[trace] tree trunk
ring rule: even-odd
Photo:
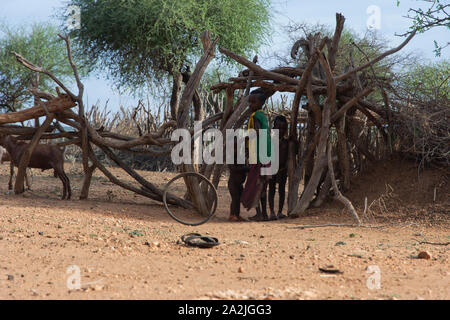
[[[170,102],[170,107],[171,119],[176,120],[178,112],[182,85],[183,78],[182,74],[179,72],[174,74],[173,75],[173,81],[172,92]]]
[[[11,123],[20,122],[41,117],[47,115],[45,107],[49,113],[55,113],[64,111],[73,107],[77,104],[67,95],[64,94],[49,101],[41,103],[43,106],[40,105],[29,108],[15,112],[0,114],[0,124],[6,124]]]
[[[82,200],[88,199],[88,197],[92,176],[97,166],[93,165],[89,167],[87,171],[84,172],[83,186],[82,187],[79,199]]]
[[[201,79],[208,65],[214,56],[215,47],[218,39],[211,41],[210,37],[210,33],[207,31],[201,35],[204,50],[204,54],[199,61],[196,66],[186,85],[180,100],[180,104],[177,116],[177,129],[186,128],[189,114],[189,109]],[[197,183],[197,179],[190,177],[185,178],[186,185],[192,200],[199,213],[204,216],[209,214],[207,198],[201,191],[200,185]],[[193,172],[195,170],[192,164],[182,164],[180,167],[181,172]]]
[[[347,139],[345,131],[345,125],[346,119],[345,115],[339,119],[336,124],[337,136],[338,136],[337,143],[337,149],[339,162],[340,170],[342,177],[343,185],[343,190],[346,191],[350,189],[350,161],[349,154],[347,146]]]

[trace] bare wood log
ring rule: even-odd
[[[275,92],[296,92],[297,88],[296,85],[281,83],[275,83],[257,79],[252,82],[252,87],[259,87],[268,89]],[[210,90],[215,91],[230,89],[234,90],[246,88],[246,82],[235,82],[233,83],[219,83],[214,85],[210,87]],[[347,94],[354,88],[346,84],[336,86],[338,94]],[[313,85],[312,90],[314,94],[326,94],[327,86],[321,86]],[[301,93],[305,94],[305,90]]]
[[[220,126],[221,130],[225,124],[228,120],[233,111],[234,90],[235,89],[229,88],[227,88],[226,91],[226,105],[225,110],[223,116],[223,118],[221,122]]]
[[[332,187],[331,178],[329,171],[327,169],[327,173],[324,181],[317,196],[311,205],[315,208],[322,206],[322,205],[326,199],[329,193],[330,188]]]
[[[360,139],[358,139],[357,135],[356,135],[350,130],[348,135],[351,142],[354,144],[358,151],[368,159],[373,162],[375,161],[375,159],[371,153],[368,150],[365,144],[363,143],[361,143]]]
[[[34,82],[32,79],[32,88],[36,90],[38,90],[40,81],[40,73],[36,72]],[[34,105],[38,105],[41,103],[41,99],[39,97],[35,95],[34,98]],[[35,118],[35,128],[39,128],[40,127],[39,118]],[[39,67],[41,64],[42,59],[40,56],[39,59]],[[44,109],[45,111],[48,116],[48,111],[45,107]]]
[[[25,109],[20,111],[8,113],[0,114],[0,125],[10,123],[21,122],[32,119],[38,118],[47,115],[44,107],[51,113],[55,113],[63,111],[71,108],[76,105],[74,101],[66,94],[62,94],[56,98],[47,102],[44,102],[38,106],[33,107]]]
[[[360,100],[364,97],[368,95],[372,92],[374,88],[370,87],[365,89],[356,96],[347,101],[336,113],[332,115],[331,119],[331,123],[335,122],[341,117],[352,107]]]
[[[42,73],[48,76],[55,82],[74,100],[76,100],[76,95],[73,94],[60,80],[51,73],[48,71],[42,68],[35,65],[23,57],[19,54],[15,52],[11,52],[15,57],[17,61],[32,71]]]
[[[386,119],[387,117],[386,111],[371,103],[364,100],[359,100],[358,103],[365,108],[379,115],[382,119]],[[344,96],[340,95],[342,96],[339,96],[339,99],[345,102],[350,100],[351,98]]]
[[[88,170],[84,171],[84,175],[82,188],[81,190],[79,199],[82,200],[88,199],[89,192],[92,176],[96,168],[97,168],[95,164],[94,164],[90,166],[89,165]],[[81,142],[81,139],[79,139],[79,142]]]
[[[358,103],[357,106],[358,110],[359,110],[367,116],[370,121],[375,124],[381,134],[382,134],[385,141],[388,142],[388,138],[387,134],[384,129],[382,123],[373,115],[367,110]]]
[[[101,145],[97,145],[105,154],[134,179],[139,183],[147,190],[149,190],[152,194],[156,195],[155,200],[162,201],[163,190],[157,187],[145,179],[134,170],[122,161],[107,147]],[[186,208],[190,208],[192,207],[190,203],[173,195],[169,193],[166,198],[173,204]]]
[[[22,126],[12,125],[0,125],[0,134],[11,135],[27,136],[31,136],[35,133],[37,129],[33,127]],[[56,128],[52,125],[47,128],[46,132],[50,132],[54,130]]]
[[[297,59],[297,55],[299,50],[301,47],[305,47],[309,46],[309,42],[308,41],[304,39],[299,39],[301,40],[297,40],[293,45],[291,49],[290,55],[292,59]]]
[[[292,211],[295,206],[296,206],[298,198],[298,191],[300,183],[302,179],[302,174],[304,166],[304,160],[300,157],[299,160],[295,168],[293,177],[289,179],[288,190],[287,204],[288,206],[288,213],[290,216]]]
[[[336,60],[336,56],[338,51],[338,47],[343,29],[344,28],[345,18],[342,14],[336,13],[336,25],[334,34],[328,53],[328,59],[331,70],[332,71],[334,71]]]
[[[297,196],[300,177],[295,175],[298,166],[297,161],[296,149],[296,144],[298,144],[297,129],[297,122],[299,106],[301,98],[309,79],[311,73],[323,48],[326,44],[327,38],[323,38],[315,53],[311,57],[309,60],[296,89],[291,111],[290,127],[289,132],[288,157],[288,174],[289,180],[288,189],[288,212],[291,213],[290,209],[294,212],[297,206],[294,200]],[[289,208],[290,204],[291,208]]]
[[[172,75],[173,79],[172,91],[170,103],[170,110],[172,119],[175,120],[177,116],[178,111],[181,92],[182,82],[183,78],[182,73],[178,72]]]
[[[77,101],[79,101],[83,96],[84,90],[84,86],[80,79],[78,71],[76,66],[74,62],[73,63],[73,58],[71,52],[70,40],[67,36],[63,36],[60,34],[57,35],[64,41],[66,45],[67,55],[69,62],[70,65],[73,71],[75,79],[77,84],[78,90]],[[62,85],[61,88],[63,88],[64,89]]]
[[[110,182],[130,191],[134,192],[141,195],[154,200],[159,201],[159,196],[151,192],[150,190],[146,189],[141,189],[129,184],[122,181],[118,179],[106,169],[106,167],[101,164],[96,157],[93,152],[91,148],[90,150],[89,157],[93,164],[94,165],[110,180]],[[177,204],[172,202],[172,201],[168,199],[168,203],[171,204]],[[187,207],[191,209],[191,206]]]
[[[33,88],[29,88],[28,91],[30,91],[33,95],[34,96],[40,99],[43,99],[49,101],[56,98],[57,97],[53,95],[45,92],[40,91],[39,89],[35,88],[31,87]]]
[[[314,150],[315,146],[317,146],[319,135],[316,136],[317,132],[316,127],[322,123],[316,123],[313,117],[309,116],[307,124],[307,134],[305,144],[308,145],[314,145],[314,148],[310,149],[304,158],[304,166],[303,170],[304,180],[305,187],[309,182],[310,178],[311,178],[314,167],[314,156],[315,158]]]
[[[81,135],[81,139],[82,159],[83,169],[85,173],[84,177],[83,188],[89,189],[92,173],[90,173],[91,169],[88,162],[89,156],[89,148],[90,144],[88,136],[87,119],[86,121],[85,113],[83,97],[84,91],[84,86],[80,79],[77,67],[73,61],[71,50],[70,41],[68,37],[58,34],[59,37],[65,42],[66,46],[67,56],[75,78],[77,84],[78,90],[78,96],[77,94],[76,99],[78,106],[78,115],[81,119],[80,123],[81,129],[80,131]],[[87,192],[81,194],[80,199],[89,193]],[[94,167],[92,170],[95,170],[95,165]]]
[[[252,88],[252,83],[254,75],[254,71],[252,69],[249,74],[247,84],[245,89],[244,96],[245,96],[249,95],[250,91],[251,86]],[[255,55],[252,62],[255,64],[256,64],[258,60],[258,56],[256,55]]]
[[[58,133],[46,133],[42,134],[40,139],[43,140],[57,139],[64,138],[73,138],[77,136],[78,136],[78,134],[74,132],[62,132]],[[28,140],[32,139],[34,135],[32,134],[25,134],[27,135],[22,135],[18,137],[17,136],[17,140]]]
[[[199,95],[198,90],[195,90],[193,98],[194,114],[194,120],[196,121],[200,121],[204,120],[205,114],[203,103],[203,102]]]
[[[319,142],[317,148],[317,153],[311,178],[304,190],[297,204],[291,213],[290,216],[294,218],[297,217],[307,209],[313,197],[318,185],[321,176],[326,164],[322,164],[326,158],[326,152],[330,122],[330,112],[336,102],[336,85],[328,63],[320,52],[317,52],[321,64],[325,72],[328,86],[328,94],[324,103],[322,121],[322,127],[320,131]]]
[[[350,169],[350,161],[349,154],[347,146],[347,140],[345,124],[346,124],[346,118],[345,113],[337,122],[335,125],[337,133],[337,150],[339,162],[340,169],[342,177],[343,185],[343,190],[346,191],[350,189],[350,178],[351,174]]]
[[[268,70],[271,72],[277,73],[288,76],[293,77],[301,76],[304,71],[304,69],[300,67],[296,67],[282,66],[284,67],[279,67],[272,69]],[[247,81],[246,77],[247,78],[248,77],[250,73],[250,69],[247,69],[242,71],[240,75],[243,80],[240,81]],[[322,84],[325,82],[321,82],[321,81],[317,80]],[[256,75],[256,77],[261,77],[258,75]]]
[[[177,128],[185,128],[187,123],[189,108],[193,98],[193,96],[207,67],[214,56],[215,52],[215,48],[218,38],[211,42],[211,35],[209,31],[204,31],[201,36],[204,52],[203,56],[200,59],[186,85],[181,98],[178,115],[177,116]],[[190,196],[195,206],[201,215],[207,215],[209,212],[207,201],[207,197],[202,194],[200,186],[196,183],[196,179],[186,177],[185,182]],[[195,171],[193,165],[183,164],[179,166],[182,172]]]
[[[64,147],[70,145],[76,145],[80,147],[81,143],[81,139],[80,138],[76,138],[74,139],[70,139],[63,142],[61,142],[54,144],[57,145],[59,147]]]
[[[361,226],[361,222],[359,217],[355,209],[349,199],[342,195],[337,185],[334,173],[334,170],[332,162],[331,152],[332,148],[331,143],[329,140],[327,149],[328,168],[330,175],[334,192],[335,192],[335,198],[344,204],[352,214],[353,218],[356,220],[357,226]]]
[[[266,70],[252,62],[241,56],[236,54],[231,51],[221,47],[218,49],[221,53],[226,55],[241,64],[246,66],[256,74],[259,75],[264,75],[270,79],[291,84],[297,85],[299,82],[299,80],[277,73]]]
[[[312,87],[311,82],[308,82],[306,89],[307,96],[308,100],[308,104],[314,116],[314,121],[317,125],[318,124],[322,123],[322,111],[318,103],[318,99],[317,92],[315,95]]]
[[[89,157],[92,162],[112,183],[118,185],[123,188],[144,196],[152,199],[157,195],[150,193],[152,192],[148,191],[142,190],[124,182],[118,179],[105,168],[98,160],[95,156],[92,150],[90,150]]]
[[[125,141],[109,140],[103,137],[93,128],[89,125],[87,125],[87,129],[89,133],[91,139],[94,143],[110,147],[116,149],[127,149],[135,147],[141,145],[152,145],[163,146],[164,142],[168,142],[169,140],[165,141],[161,141],[155,138],[159,135],[159,133],[155,134],[146,134],[141,137],[131,140]],[[163,127],[165,128],[173,125],[176,123],[165,123]],[[108,135],[117,137],[117,134],[110,134]]]
[[[204,54],[199,61],[196,66],[189,80],[184,89],[180,102],[179,110],[177,118],[177,128],[185,128],[186,126],[188,114],[188,110],[193,98],[195,91],[198,86],[202,76],[210,62],[214,56],[215,47],[218,40],[216,38],[213,42],[209,42],[203,39],[210,37],[208,32],[202,33],[202,41],[209,44],[203,49],[205,50]]]

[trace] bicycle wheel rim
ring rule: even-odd
[[[204,176],[196,172],[184,172],[177,175],[169,181],[166,185],[164,189],[163,196],[163,202],[166,210],[171,217],[178,222],[185,225],[194,226],[200,225],[205,223],[211,219],[215,212],[217,208],[218,200],[218,196],[217,191],[213,184]],[[176,216],[169,208],[167,202],[167,196],[168,190],[171,184],[175,181],[179,179],[188,176],[195,176],[207,182],[207,184],[211,187],[214,192],[214,196],[213,205],[208,215],[204,219],[199,222],[191,222],[185,221]]]

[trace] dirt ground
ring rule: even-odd
[[[320,209],[310,209],[304,217],[279,221],[230,223],[227,219],[230,200],[224,176],[219,188],[219,204],[216,215],[210,222],[197,227],[184,226],[171,219],[161,204],[131,193],[112,184],[97,171],[94,177],[89,201],[78,201],[82,180],[79,165],[65,164],[73,190],[73,200],[61,202],[61,182],[49,172],[34,171],[32,190],[18,196],[7,194],[8,164],[0,165],[0,299],[450,299],[450,274],[449,263],[450,219],[449,174],[439,168],[419,173],[412,163],[396,161],[379,165],[353,181],[354,189],[348,195],[363,218],[377,228],[329,227],[297,229],[298,224],[352,223],[349,213],[338,203],[330,202]],[[197,232],[219,238],[221,244],[215,248],[203,249],[188,247],[179,242],[180,236],[189,232]],[[149,172],[140,172],[143,176],[159,185],[165,184],[173,174]],[[334,274],[322,273],[318,268],[332,265],[343,273]],[[79,270],[81,289],[68,290],[75,279]],[[130,180],[122,170],[111,169],[121,179]],[[420,251],[427,251],[431,259],[417,259]],[[365,197],[368,209],[364,213]]]

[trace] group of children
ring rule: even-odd
[[[288,129],[287,119],[283,116],[279,115],[274,119],[273,129],[279,129],[279,169],[274,175],[268,176],[260,174],[262,168],[271,164],[262,164],[259,158],[259,142],[256,163],[248,165],[244,164],[237,164],[236,153],[234,163],[228,165],[229,173],[228,187],[231,197],[230,214],[229,221],[248,221],[240,216],[240,203],[248,210],[255,208],[257,213],[248,219],[252,221],[265,221],[281,219],[287,217],[282,213],[285,199],[285,188],[287,177],[287,167],[288,141],[285,137]],[[267,156],[271,157],[271,147],[268,121],[267,117],[262,109],[265,103],[267,97],[262,89],[258,89],[251,92],[249,96],[249,107],[252,112],[249,121],[249,129],[266,129],[267,139]],[[279,193],[279,202],[278,211],[275,215],[274,202],[277,184]],[[269,186],[269,199],[270,217],[267,213],[267,186]],[[261,135],[258,135],[258,139],[265,138]]]

